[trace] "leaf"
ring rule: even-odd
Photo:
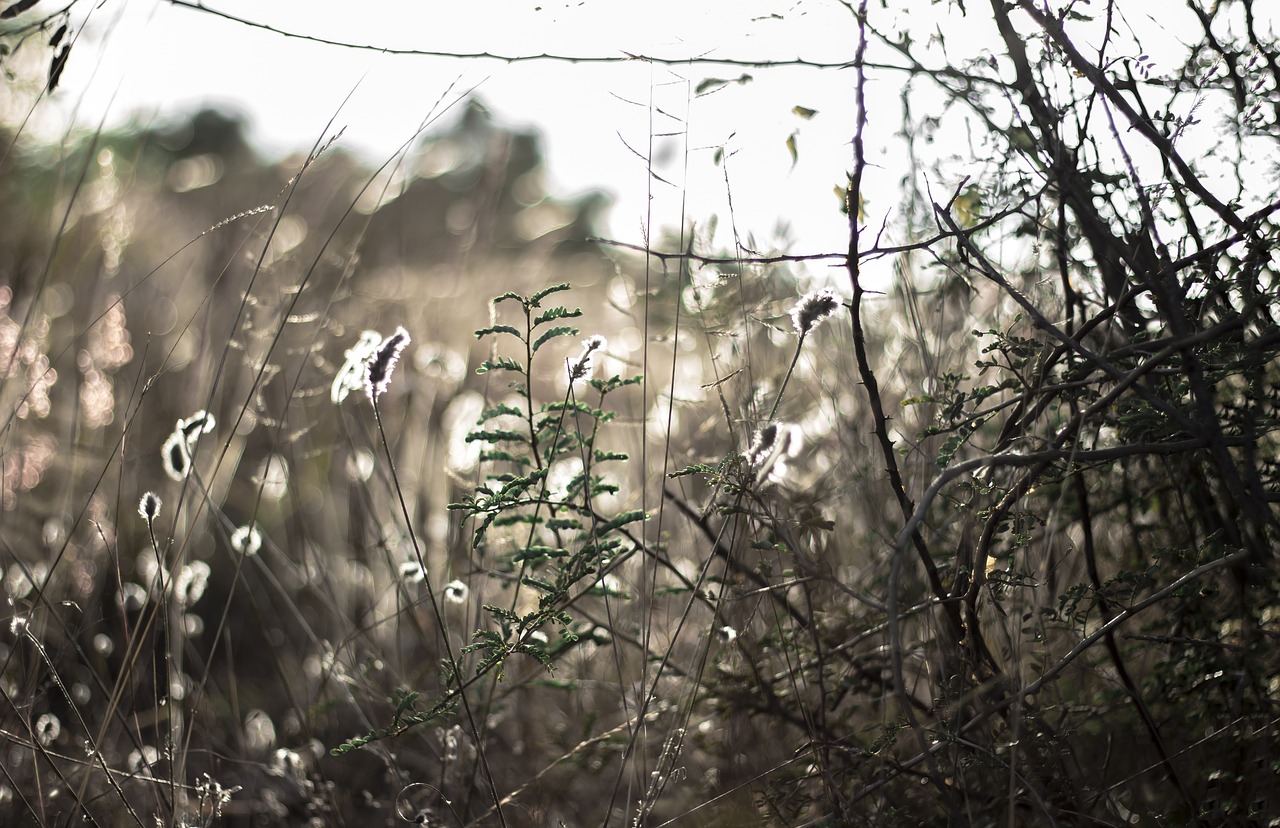
[[[667,474],[668,478],[672,479],[697,474],[715,474],[715,468],[705,464],[694,464],[681,469]]]
[[[806,120],[810,120],[818,113],[817,110],[812,109],[799,105],[793,107],[792,112],[796,115]]]
[[[624,386],[640,384],[644,379],[643,375],[637,375],[627,379],[622,379],[616,375],[607,380],[595,379],[594,377],[590,382],[591,386],[603,394],[606,394]]]
[[[695,89],[695,95],[701,95],[716,91],[725,87],[732,83],[736,83],[740,85],[744,85],[754,80],[753,76],[747,73],[743,73],[737,79],[707,78],[699,82]]]
[[[501,622],[503,621],[508,622],[514,625],[518,625],[520,621],[519,616],[507,608],[489,604],[483,604],[482,609],[488,612]],[[477,630],[475,634],[478,637],[486,633],[485,637],[491,640],[496,635],[490,631]]]
[[[563,318],[574,318],[583,316],[580,308],[571,310],[561,306],[550,308],[535,318],[532,324],[535,328],[547,322]]]
[[[542,545],[531,545],[519,553],[513,558],[513,562],[518,563],[526,561],[536,560],[544,557],[548,558],[557,559],[563,558],[568,556],[569,552],[563,548],[553,547]]]
[[[570,290],[572,286],[568,283],[560,283],[546,288],[529,297],[527,303],[532,307],[539,307],[542,299],[554,293]]]
[[[549,672],[553,671],[554,665],[549,656],[539,647],[527,644],[518,644],[513,651],[528,655],[538,660],[542,667]]]
[[[495,370],[503,370],[512,371],[524,374],[524,367],[518,362],[512,359],[504,357],[501,357],[495,360],[485,360],[476,370],[476,374],[483,374]]]
[[[482,423],[499,416],[508,415],[519,417],[523,417],[524,412],[514,406],[505,403],[501,403],[484,411],[478,419],[477,423]]]
[[[504,333],[512,335],[519,339],[523,339],[519,331],[515,327],[508,325],[502,324],[480,329],[475,331],[475,335],[478,339],[491,334],[500,333]]]
[[[793,168],[798,161],[797,132],[792,132],[786,140],[786,145],[792,160]]]
[[[647,519],[647,514],[642,510],[632,510],[624,512],[610,520],[602,523],[597,526],[595,530],[597,536],[601,536],[630,523]]]
[[[21,0],[0,13],[0,20],[13,18],[32,8],[39,0]]]
[[[67,44],[60,50],[52,60],[50,65],[48,79],[46,87],[47,92],[51,93],[56,89],[62,73],[65,68],[69,55],[71,44]]]
[[[528,438],[524,435],[517,432],[506,430],[477,430],[466,435],[465,442],[485,441],[495,444],[505,442],[526,443]]]
[[[557,326],[545,332],[533,343],[532,352],[535,353],[548,341],[554,338],[565,336],[577,336],[580,332],[578,328],[563,326]]]
[[[509,452],[498,449],[483,451],[479,458],[481,462],[508,462],[516,465],[522,468],[526,468],[532,463],[529,459],[524,457],[515,455]]]
[[[546,527],[551,530],[555,531],[564,530],[577,530],[582,528],[582,522],[574,518],[554,518],[546,521]]]

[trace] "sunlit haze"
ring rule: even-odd
[[[37,114],[42,131],[64,131],[70,118],[83,125],[137,118],[145,123],[212,103],[246,114],[257,144],[273,154],[304,149],[341,130],[340,145],[373,161],[383,161],[414,135],[421,122],[474,92],[503,123],[543,133],[551,191],[560,196],[604,189],[616,199],[608,232],[623,241],[642,242],[644,227],[669,228],[718,216],[717,243],[732,244],[728,198],[741,242],[764,249],[811,253],[843,250],[848,229],[834,193],[851,161],[848,137],[853,120],[852,72],[797,66],[767,69],[711,64],[663,66],[636,60],[612,63],[457,59],[353,49],[292,38],[158,0],[134,0],[95,7],[82,30],[58,92]],[[279,29],[320,38],[393,49],[510,55],[548,54],[589,57],[661,56],[838,63],[852,59],[856,41],[851,13],[836,2],[798,2],[781,10],[773,3],[539,3],[535,0],[466,4],[429,4],[384,0],[359,6],[334,3],[218,3],[216,9]],[[699,95],[697,85],[710,77],[734,81]],[[794,165],[786,140],[794,132],[798,154]],[[657,179],[648,179],[644,157],[651,155]],[[722,146],[727,163],[717,167],[712,154]],[[818,112],[807,120],[794,113],[797,106]],[[652,216],[646,213],[652,187]]]

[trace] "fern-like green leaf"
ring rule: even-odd
[[[491,334],[502,333],[509,334],[523,341],[523,334],[511,325],[500,324],[489,327],[480,329],[474,332],[477,340]]]
[[[582,313],[581,309],[576,309],[570,310],[564,307],[554,307],[548,309],[533,320],[532,326],[537,327],[548,322],[565,318],[574,318],[581,317]]]
[[[558,326],[550,329],[541,334],[532,346],[532,352],[537,353],[540,348],[547,342],[555,338],[567,336],[576,336],[581,332],[578,328],[566,326]]]

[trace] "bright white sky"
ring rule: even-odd
[[[687,172],[684,135],[654,139],[655,171],[672,184],[653,183],[653,228],[678,227],[682,209],[699,224],[718,214],[721,243],[729,243],[728,191],[741,237],[753,236],[760,249],[776,249],[778,225],[789,225],[791,252],[837,252],[847,244],[847,227],[833,190],[851,164],[852,71],[793,67],[761,70],[712,65],[665,67],[636,61],[608,64],[443,59],[353,50],[290,39],[158,0],[114,0],[92,9],[53,101],[41,103],[41,128],[60,134],[71,120],[92,126],[106,111],[109,124],[139,112],[144,121],[215,101],[248,114],[257,143],[275,154],[311,147],[335,112],[343,146],[375,162],[386,160],[438,103],[474,87],[502,124],[536,128],[543,134],[552,191],[562,196],[600,188],[615,195],[610,232],[615,238],[641,243],[649,185],[644,163],[626,145],[647,154],[650,132],[688,133]],[[284,29],[326,38],[396,48],[523,54],[718,56],[750,59],[795,58],[836,62],[851,59],[857,41],[851,13],[835,0],[795,0],[789,9],[769,0],[647,0],[641,4],[606,0],[485,0],[473,3],[371,0],[357,4],[315,0],[210,0],[210,6]],[[707,77],[737,78],[747,71],[755,80],[695,98],[693,88]],[[793,168],[785,140],[796,129],[800,160]],[[714,147],[726,146],[728,175],[711,161]],[[809,121],[791,112],[797,104],[819,112]]]
[[[681,224],[681,214],[703,226],[716,215],[721,249],[733,242],[732,228],[755,250],[800,253],[839,252],[847,246],[847,225],[834,192],[851,166],[854,107],[853,70],[798,67],[756,69],[708,64],[669,67],[641,62],[574,64],[561,61],[507,62],[392,55],[291,39],[160,0],[111,0],[79,4],[77,41],[56,96],[39,104],[38,129],[60,135],[72,123],[160,118],[215,102],[248,114],[256,141],[273,154],[310,148],[331,120],[344,130],[341,145],[376,163],[386,160],[436,107],[474,88],[501,122],[542,132],[552,193],[563,196],[601,188],[616,198],[608,234],[633,244]],[[358,3],[329,0],[207,0],[211,7],[282,29],[323,38],[402,49],[509,54],[553,53],[590,56],[636,54],[841,62],[851,59],[857,46],[853,14],[838,0],[472,0],[364,0]],[[873,228],[894,224],[906,167],[899,136],[903,74],[874,72],[869,87],[867,221]],[[872,2],[872,18],[883,31],[910,27],[917,43],[942,30],[950,63],[981,56],[993,37],[977,9],[967,18],[927,0],[896,0],[889,11]],[[694,88],[707,77],[736,79],[745,72],[754,80],[695,97]],[[671,184],[650,181],[639,153],[649,153],[650,133],[662,135],[653,141],[654,170]],[[785,140],[796,131],[800,161],[793,165]],[[940,198],[957,185],[958,181],[929,181]],[[912,98],[916,116],[926,113],[930,97]],[[712,164],[713,150],[726,148],[727,166]],[[818,111],[809,121],[794,114],[796,105]],[[1166,31],[1157,41],[1179,48]],[[1173,22],[1143,18],[1159,29]],[[869,57],[887,59],[882,47]]]

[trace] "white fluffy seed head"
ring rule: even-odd
[[[841,302],[830,287],[804,294],[790,312],[792,318],[794,331],[801,337],[805,336],[836,311],[840,306]]]
[[[158,495],[154,492],[147,492],[140,500],[138,510],[141,517],[149,523],[155,520],[159,513],[162,502]]]

